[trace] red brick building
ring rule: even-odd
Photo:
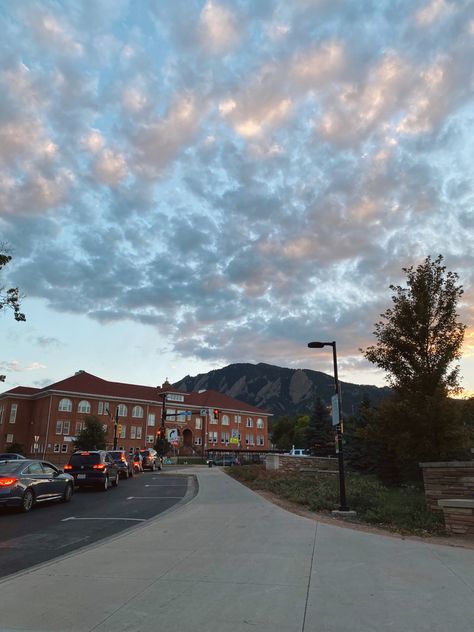
[[[160,388],[107,381],[81,370],[75,375],[40,389],[20,386],[0,394],[0,452],[4,452],[13,443],[22,444],[26,456],[40,456],[58,463],[65,463],[74,449],[73,440],[82,429],[86,415],[94,415],[102,421],[107,433],[107,447],[112,450],[116,418],[118,422],[117,446],[128,450],[154,445],[158,431],[164,426],[166,436],[173,445],[176,452],[182,455],[202,455],[218,450],[245,452],[268,451],[268,412],[212,390],[188,393],[174,389],[167,381]],[[166,416],[162,416],[164,400]]]

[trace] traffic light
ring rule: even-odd
[[[214,419],[218,420],[219,419],[220,411],[219,409],[214,409],[213,411],[213,415]]]
[[[159,440],[161,437],[162,433],[161,429],[158,429],[156,433],[156,436]]]

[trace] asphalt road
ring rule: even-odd
[[[0,510],[0,577],[25,569],[117,533],[132,526],[140,524],[175,505],[184,497],[189,487],[192,492],[195,484],[193,477],[179,476],[158,472],[146,472],[131,479],[121,480],[117,488],[111,488],[107,492],[92,490],[76,491],[71,501],[65,504],[55,502],[37,505],[32,511],[26,514],[20,514],[12,510]]]

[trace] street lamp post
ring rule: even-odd
[[[339,475],[339,486],[340,504],[339,511],[349,512],[346,499],[345,478],[343,452],[343,436],[342,415],[341,400],[338,377],[337,363],[336,342],[332,341],[333,342],[312,342],[308,343],[308,348],[322,348],[326,346],[331,346],[333,351],[334,376],[335,388],[335,395],[337,396],[338,406],[338,413],[339,417],[337,427],[336,442],[338,455]]]

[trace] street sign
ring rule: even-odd
[[[168,441],[173,444],[174,441],[178,441],[178,430],[174,428],[175,429],[167,429],[168,437]]]
[[[34,438],[34,442],[37,443],[39,442],[39,438],[41,438],[37,435],[35,435]]]
[[[178,440],[174,440],[170,442],[173,447],[177,447],[179,446],[179,442]]]
[[[192,411],[185,411],[185,415],[189,417],[192,416]]]
[[[207,409],[203,408],[205,409],[201,409],[200,412],[200,416],[204,416],[205,417],[207,413]]]
[[[331,397],[332,413],[332,425],[335,426],[339,424],[340,423],[339,408],[339,399],[338,394],[336,394]]]

